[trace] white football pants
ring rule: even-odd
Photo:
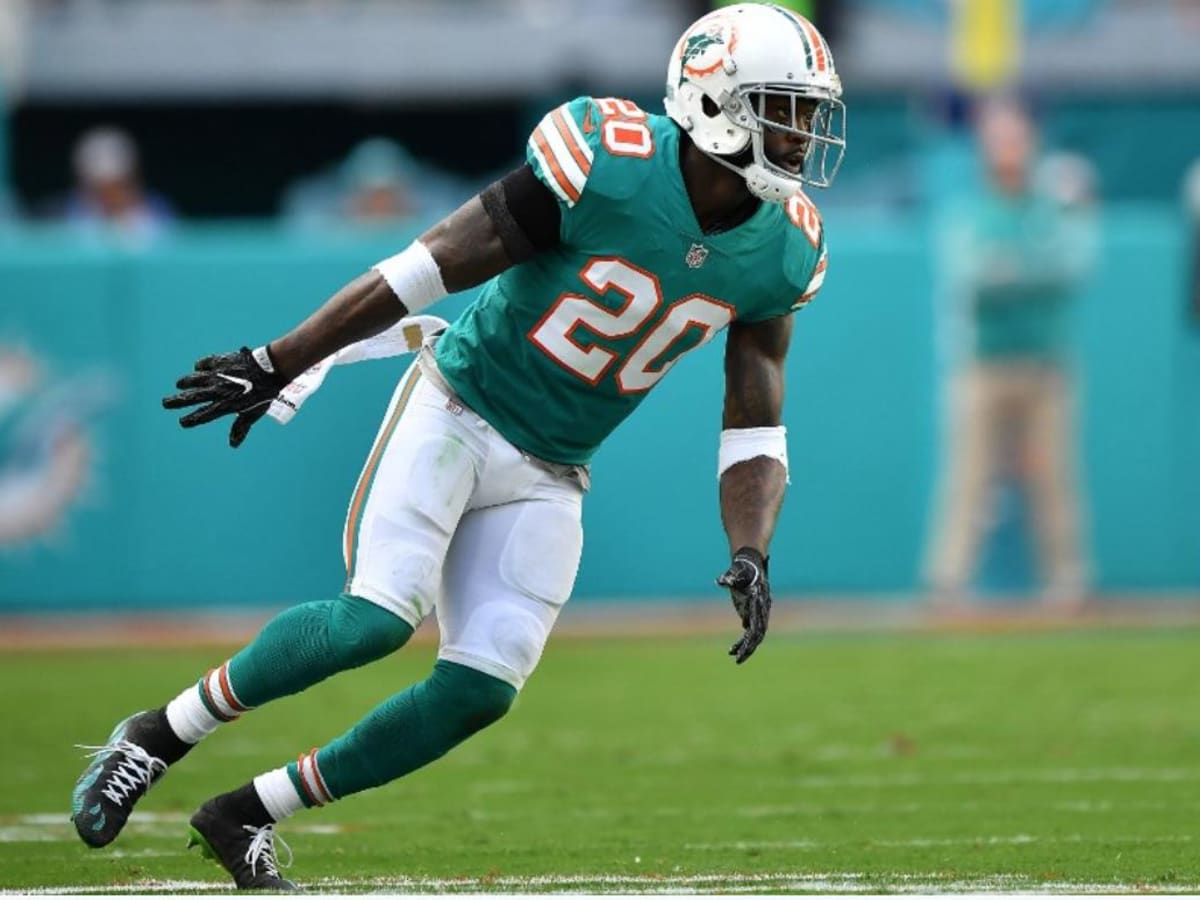
[[[348,575],[347,591],[390,610],[415,628],[436,606],[441,636],[438,657],[477,669],[520,688],[536,666],[557,615],[572,591],[582,549],[581,505],[583,490],[574,479],[554,474],[519,451],[473,411],[462,407],[426,378],[415,362],[399,383],[351,501],[344,534],[344,552]]]

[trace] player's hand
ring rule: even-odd
[[[729,569],[717,579],[717,584],[729,589],[734,607],[740,618],[744,631],[743,635],[731,648],[729,652],[739,664],[745,662],[763,641],[767,630],[772,601],[768,579],[767,560],[756,549],[744,547],[735,552]]]
[[[244,346],[236,352],[209,356],[196,361],[194,372],[179,379],[175,386],[182,392],[164,398],[162,402],[165,409],[180,409],[199,406],[179,419],[184,429],[204,424],[226,415],[235,414],[229,437],[230,446],[236,448],[242,443],[252,425],[265,414],[271,402],[287,383],[277,372],[265,346],[252,351]]]

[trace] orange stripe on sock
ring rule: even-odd
[[[210,712],[222,722],[227,722],[232,721],[234,717],[229,716],[223,713],[219,704],[215,701],[208,683],[216,670],[211,668],[201,680],[200,685],[202,691]]]
[[[313,794],[322,806],[328,801],[328,796],[327,792],[323,790],[319,775],[316,770],[316,761],[315,757],[316,747],[303,757],[307,767],[307,774],[305,774],[305,780]]]
[[[301,786],[308,800],[315,806],[320,806],[324,805],[314,794],[305,777],[304,762],[306,755],[302,753],[298,756],[297,763],[297,767]]]
[[[228,661],[217,670],[218,682],[222,693],[229,707],[239,714],[246,711],[247,708],[240,704],[237,700],[231,688],[228,678]]]
[[[309,757],[311,761],[315,784],[318,787],[325,798],[325,802],[331,802],[335,799],[329,790],[321,774],[318,763],[318,748],[314,747],[310,752]]]

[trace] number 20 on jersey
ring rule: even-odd
[[[620,358],[620,353],[597,344],[585,345],[575,338],[580,328],[599,336],[614,339],[640,335],[637,345],[621,360],[614,379],[622,394],[645,392],[655,385],[680,357],[660,362],[676,342],[694,327],[701,330],[700,339],[692,349],[705,344],[734,319],[734,306],[701,294],[693,294],[672,303],[654,327],[646,327],[665,300],[657,276],[615,256],[590,258],[579,274],[582,281],[600,296],[611,290],[626,298],[618,310],[611,310],[580,294],[564,293],[529,333],[528,338],[558,365],[596,387]]]

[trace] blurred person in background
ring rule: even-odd
[[[171,224],[173,216],[169,205],[165,199],[147,189],[142,180],[138,150],[132,138],[125,131],[105,125],[86,132],[75,146],[72,157],[75,186],[65,203],[62,214],[66,222],[88,233],[111,233],[136,244],[148,242],[162,235]]]
[[[1200,321],[1200,156],[1188,168],[1184,183],[1184,203],[1190,226],[1190,239],[1191,253],[1188,294],[1193,315]]]
[[[961,205],[952,216],[943,266],[966,348],[951,377],[943,471],[927,563],[927,576],[935,604],[946,609],[962,603],[975,575],[980,548],[993,523],[998,485],[1007,477],[1021,484],[1032,516],[1046,605],[1066,611],[1077,608],[1085,595],[1087,571],[1084,554],[1072,416],[1075,399],[1070,340],[1071,305],[1091,267],[1094,255],[1093,176],[1086,159],[1064,155],[1047,158],[1038,166],[1035,128],[1025,108],[1015,98],[1004,96],[982,101],[975,124],[985,183],[977,196]]]
[[[365,228],[380,229],[429,222],[453,207],[463,192],[457,180],[417,161],[403,146],[388,138],[371,137],[356,145],[346,157],[332,168],[297,182],[288,189],[283,199],[283,215],[290,224],[304,228],[323,228],[346,225]]]
[[[405,152],[393,142],[380,138],[366,140],[354,150],[343,166],[343,174],[347,189],[342,206],[342,213],[347,220],[363,224],[384,224],[408,220],[415,214],[415,206],[408,180],[410,165]]]
[[[0,226],[16,218],[17,206],[11,190],[9,164],[9,124],[10,106],[18,94],[23,78],[27,42],[26,35],[28,9],[26,0],[5,0],[0,6]]]

